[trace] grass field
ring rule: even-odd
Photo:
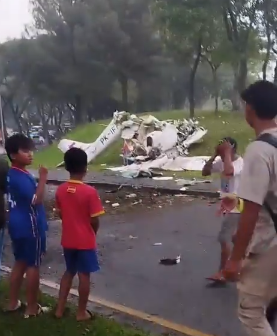
[[[242,114],[227,112],[222,113],[218,116],[207,112],[203,114],[197,114],[200,125],[207,128],[208,132],[202,143],[192,146],[189,152],[189,156],[204,155],[211,155],[217,142],[223,137],[227,136],[231,136],[237,139],[239,146],[239,152],[243,153],[245,148],[253,137],[253,133],[249,126],[246,123]],[[105,120],[87,124],[76,129],[72,132],[67,134],[66,138],[83,142],[93,142],[99,135],[109,122],[109,120]],[[122,165],[122,160],[119,156],[122,145],[122,139],[112,145],[93,162],[90,166],[90,170],[100,170],[104,167],[100,164],[105,164],[108,166]],[[55,168],[57,164],[63,160],[63,153],[57,149],[57,144],[53,144],[53,145],[36,154],[33,166],[37,168],[39,164],[43,164],[50,169]],[[187,117],[189,116],[183,111],[172,111],[166,112],[153,113],[157,118],[162,120],[169,119],[177,119]]]
[[[74,314],[74,307],[70,308],[71,313],[62,319],[60,320],[55,319],[53,313],[43,315],[37,318],[25,319],[23,317],[23,313],[4,314],[1,309],[5,308],[7,293],[7,283],[4,281],[0,281],[0,314],[1,336],[26,336],[26,335],[39,336],[89,336],[151,336],[141,331],[126,327],[124,327],[115,322],[111,319],[106,319],[99,316],[94,320],[89,322],[77,323]],[[56,303],[54,299],[48,296],[41,295],[41,301],[44,305],[49,306],[54,308]]]

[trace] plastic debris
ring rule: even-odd
[[[159,181],[164,181],[173,180],[173,177],[171,176],[172,177],[168,176],[163,176],[159,177],[154,177],[151,179]]]
[[[167,266],[175,265],[180,263],[181,259],[181,256],[180,255],[175,258],[173,259],[168,258],[162,259],[160,260],[160,264]]]
[[[112,207],[119,207],[121,205],[118,203],[114,203],[113,202]]]
[[[126,195],[126,198],[133,198],[137,197],[137,195],[133,193],[134,194],[130,194]]]
[[[187,191],[188,188],[184,187],[180,188],[180,191]]]
[[[141,198],[140,200],[132,203],[132,205],[135,205],[143,203],[142,202]]]
[[[115,193],[121,190],[123,186],[121,184],[118,188],[112,190],[108,190],[104,192],[106,193]]]
[[[154,243],[153,246],[162,246],[162,243]]]

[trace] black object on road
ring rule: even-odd
[[[175,257],[177,258],[172,259],[168,258],[162,259],[160,260],[160,264],[167,266],[175,265],[180,263],[180,261],[181,257],[179,256]]]

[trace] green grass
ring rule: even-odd
[[[28,319],[24,319],[22,313],[4,314],[1,309],[0,314],[1,336],[24,336],[28,335],[37,336],[116,336],[145,336],[149,335],[141,331],[126,327],[120,325],[111,319],[106,319],[99,316],[94,321],[79,323],[77,323],[73,314],[74,312],[74,307],[72,307],[72,313],[60,320],[55,319],[51,313],[43,315],[37,318]],[[5,308],[7,293],[7,283],[4,281],[0,281],[0,302],[1,308]],[[41,295],[41,300],[44,305],[54,307],[55,305],[55,300],[49,296]]]
[[[246,123],[242,114],[228,112],[224,112],[216,116],[212,113],[205,112],[201,114],[197,113],[200,125],[206,127],[208,131],[201,144],[197,144],[192,146],[189,151],[189,155],[192,156],[203,155],[208,156],[212,154],[215,146],[222,137],[231,136],[237,139],[239,146],[239,152],[243,153],[245,148],[253,137],[253,134],[250,128]],[[66,138],[83,142],[93,142],[99,135],[109,122],[109,120],[104,120],[78,127],[66,136]],[[101,164],[105,164],[108,166],[117,166],[122,164],[122,160],[119,156],[121,151],[122,143],[122,139],[112,145],[93,162],[90,166],[90,170],[98,171],[104,168]],[[52,146],[36,154],[34,160],[33,167],[38,167],[39,164],[43,164],[50,169],[55,168],[58,163],[62,161],[63,157],[62,152],[57,149],[57,144],[53,144]],[[187,113],[183,111],[172,111],[166,112],[152,113],[159,119],[176,119],[188,117]],[[195,172],[186,173],[186,176],[195,175]],[[196,172],[196,176],[200,174]]]

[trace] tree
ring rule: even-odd
[[[264,0],[261,9],[261,24],[262,28],[263,28],[261,32],[262,36],[266,36],[265,53],[263,65],[262,69],[263,75],[263,79],[267,79],[267,68],[272,57],[272,55],[275,59],[277,54],[275,44],[276,46],[277,28],[277,0]],[[277,82],[277,60],[274,72],[275,73],[274,78],[274,82]]]
[[[46,33],[48,39],[43,48],[52,59],[52,63],[56,62],[57,66],[54,84],[51,88],[55,88],[55,92],[59,92],[59,96],[63,96],[65,101],[69,101],[68,106],[72,109],[76,122],[80,123],[87,118],[87,111],[92,109],[93,100],[104,100],[111,95],[113,84],[116,79],[121,85],[123,107],[128,109],[128,80],[137,78],[142,72],[146,76],[151,74],[153,60],[159,52],[159,42],[154,38],[149,9],[149,0],[120,0],[116,2],[109,0],[82,1],[60,0],[32,0],[34,8],[34,17],[38,31]]]
[[[143,85],[143,82],[155,75],[156,63],[160,63],[161,47],[161,43],[154,30],[150,9],[151,0],[120,0],[116,1],[110,0],[108,2],[113,13],[115,13],[117,19],[116,26],[112,28],[112,33],[101,37],[107,47],[106,52],[109,57],[107,61],[110,65],[111,70],[121,84],[123,109],[128,109],[128,81],[131,79],[136,81],[138,85]]]
[[[1,88],[2,99],[4,103],[4,107],[3,109],[5,116],[7,116],[7,112],[11,112],[18,129],[21,133],[26,127],[26,124],[23,117],[23,114],[26,110],[30,104],[31,98],[28,93],[26,82],[26,77],[27,69],[23,65],[21,55],[24,49],[24,40],[13,40],[1,45],[0,52],[1,66],[2,90]]]
[[[220,68],[223,64],[227,64],[232,61],[231,54],[231,45],[227,39],[223,24],[220,17],[214,19],[209,32],[204,42],[202,56],[203,60],[206,61],[210,68],[212,73],[213,91],[213,96],[215,100],[215,114],[217,114],[219,110],[219,83],[218,72]]]
[[[93,98],[101,96],[105,91],[108,95],[112,88],[113,79],[111,74],[103,61],[104,55],[104,47],[99,37],[101,31],[107,31],[107,24],[112,17],[107,2],[97,0],[92,2],[88,1],[54,0],[52,1],[44,0],[33,0],[33,14],[35,21],[35,26],[40,34],[44,31],[44,35],[37,37],[42,42],[40,46],[44,53],[47,61],[42,64],[45,68],[44,74],[50,71],[54,72],[52,76],[46,76],[43,81],[50,95],[57,96],[65,101],[72,110],[77,124],[81,123],[87,119],[87,110],[90,103]]]
[[[272,49],[274,45],[274,23],[275,19],[272,15],[272,0],[264,0],[262,5],[261,18],[261,24],[262,28],[261,35],[262,33],[262,38],[265,37],[266,39],[265,46],[265,50],[262,68],[263,81],[267,79],[267,70],[270,60],[272,52]]]
[[[196,73],[200,63],[206,40],[208,38],[214,23],[217,11],[213,0],[187,0],[175,2],[168,0],[155,0],[154,12],[159,28],[160,33],[168,50],[170,50],[176,61],[182,64],[189,64],[190,68],[190,73],[188,82],[189,94],[190,116],[194,118],[195,102],[195,83]]]
[[[234,74],[234,84],[232,102],[234,110],[240,110],[240,93],[246,86],[248,71],[248,60],[250,55],[249,50],[251,43],[257,35],[257,25],[259,10],[263,0],[225,0],[223,1],[219,0],[222,9],[223,21],[226,29],[227,37],[233,48],[234,58],[232,63]]]

